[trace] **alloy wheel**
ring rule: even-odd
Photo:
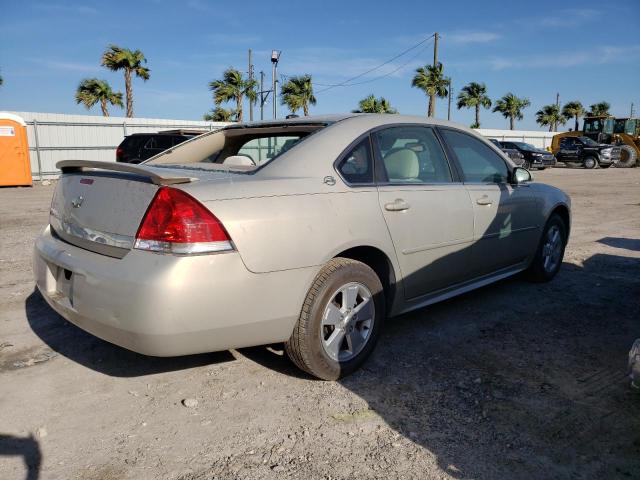
[[[551,273],[558,267],[562,253],[562,235],[560,229],[557,225],[552,225],[547,232],[545,241],[542,252],[543,267],[545,271]]]
[[[332,294],[323,314],[321,322],[321,337],[324,350],[330,358],[336,361],[343,362],[350,360],[361,352],[370,338],[375,320],[375,303],[371,293],[365,285],[357,282],[350,282],[340,287]]]

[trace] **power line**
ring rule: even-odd
[[[322,84],[313,82],[314,85],[326,87],[315,93],[321,93],[337,87],[358,85],[372,82],[391,75],[404,67],[426,49],[427,45],[426,45],[410,58],[409,60],[393,70],[383,75],[360,82],[352,83],[353,81],[377,70],[417,48],[434,38],[435,34],[432,35],[424,39],[384,62],[368,70],[353,77],[347,79],[339,83],[333,84]],[[283,76],[290,78],[287,74]]]

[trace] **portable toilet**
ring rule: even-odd
[[[22,118],[16,115],[5,112],[0,112],[0,186],[32,186],[32,180],[26,124]]]

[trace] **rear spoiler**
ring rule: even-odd
[[[170,174],[165,175],[158,172],[158,169],[153,169],[142,165],[101,161],[77,160],[65,160],[57,162],[56,167],[60,169],[63,173],[69,173],[80,172],[88,170],[102,170],[131,173],[149,178],[152,183],[159,185],[167,185],[185,183],[189,183],[195,180],[195,178],[178,176]]]

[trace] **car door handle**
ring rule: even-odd
[[[410,205],[402,199],[397,199],[393,202],[387,203],[383,207],[388,211],[404,211],[409,209]]]
[[[479,205],[492,205],[493,202],[492,201],[487,195],[484,195],[476,199],[476,203]]]

